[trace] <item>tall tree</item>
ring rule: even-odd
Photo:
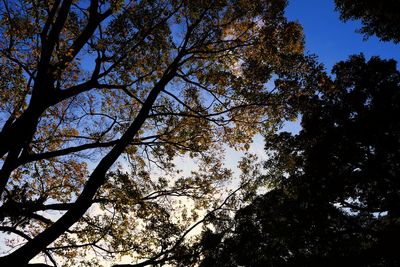
[[[294,115],[293,106],[287,99],[295,97],[303,88],[303,74],[313,68],[312,60],[303,57],[302,28],[296,23],[286,21],[284,16],[285,0],[254,1],[240,0],[191,1],[165,0],[128,1],[124,0],[47,0],[3,0],[0,4],[0,118],[2,126],[0,134],[0,197],[0,230],[13,236],[7,243],[12,249],[0,259],[0,266],[22,266],[41,253],[55,265],[58,259],[71,266],[80,261],[87,267],[91,262],[84,262],[87,250],[106,257],[129,255],[141,259],[148,259],[146,263],[172,262],[188,248],[185,244],[188,226],[198,216],[195,209],[207,209],[216,197],[217,185],[230,178],[230,172],[223,167],[220,156],[224,143],[237,148],[246,148],[254,134]],[[199,169],[188,176],[182,176],[173,161],[178,154],[198,159]],[[271,76],[282,82],[275,89],[267,86]],[[179,204],[179,198],[191,199],[189,207]]]
[[[358,0],[335,0],[336,6],[340,12],[342,20],[356,20],[360,19],[362,23],[362,27],[359,31],[367,36],[375,35],[383,41],[393,41],[396,43],[400,43],[400,14],[399,16],[400,5],[399,1],[395,0],[376,1],[372,0],[356,1]]]
[[[214,242],[204,242],[205,258],[201,266],[397,266],[400,262],[396,244],[400,236],[400,165],[400,119],[398,115],[400,111],[400,75],[394,60],[384,60],[374,57],[368,61],[362,56],[352,56],[348,61],[337,63],[333,70],[336,79],[322,86],[320,92],[311,98],[305,98],[302,116],[302,130],[296,135],[284,132],[268,138],[266,147],[270,157],[265,164],[268,174],[260,179],[274,188],[238,212],[231,228],[215,233],[209,231],[204,240],[214,240]]]

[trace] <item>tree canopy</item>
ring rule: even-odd
[[[376,35],[379,38],[384,41],[393,41],[396,43],[400,43],[400,17],[399,15],[400,5],[399,1],[395,0],[378,1],[370,0],[359,1],[355,0],[335,0],[336,6],[340,12],[342,20],[361,20],[362,25],[360,32],[368,36]]]
[[[323,85],[313,97],[305,97],[302,112],[302,130],[297,134],[283,132],[267,137],[266,147],[269,157],[265,164],[266,174],[258,178],[273,189],[256,198],[250,205],[240,210],[231,224],[221,225],[216,217],[216,231],[209,231],[203,240],[214,240],[214,242],[203,242],[208,254],[201,266],[396,266],[400,264],[399,254],[395,245],[400,235],[399,215],[400,193],[400,117],[400,75],[394,60],[383,60],[375,56],[366,62],[364,55],[356,55],[346,61],[337,63],[333,69],[334,80]]]
[[[37,255],[42,255],[52,264],[99,266],[101,257],[114,261],[126,255],[143,262],[138,265],[174,262],[189,249],[187,239],[191,223],[200,220],[198,210],[212,211],[221,206],[220,184],[230,178],[231,172],[221,163],[224,144],[239,149],[246,149],[255,133],[275,129],[277,124],[296,115],[297,98],[313,87],[306,84],[319,80],[306,78],[309,73],[318,73],[319,68],[311,57],[304,57],[302,28],[298,23],[287,21],[284,16],[285,0],[254,1],[240,0],[191,1],[165,0],[126,1],[122,0],[45,0],[5,0],[0,3],[0,131],[0,232],[8,235],[7,244],[11,249],[0,259],[1,266],[24,266]],[[198,161],[198,170],[188,175],[181,174],[173,159],[183,154]],[[180,204],[182,198],[192,202],[189,206]],[[273,79],[275,84],[267,83]]]

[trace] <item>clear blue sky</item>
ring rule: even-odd
[[[340,21],[339,17],[339,13],[335,11],[334,0],[289,0],[289,6],[287,7],[286,14],[289,20],[294,20],[300,22],[304,29],[307,52],[313,54],[317,55],[321,63],[330,71],[333,65],[338,61],[347,59],[349,55],[363,53],[365,54],[366,58],[377,55],[385,59],[393,58],[400,62],[400,46],[389,42],[380,42],[377,37],[372,37],[365,41],[362,34],[355,32],[360,27],[360,23],[351,21],[345,22]]]
[[[289,20],[298,21],[303,27],[305,35],[306,49],[307,53],[317,55],[319,62],[323,63],[327,70],[330,72],[334,64],[339,61],[347,59],[350,55],[364,53],[367,59],[373,56],[380,56],[381,58],[388,59],[394,58],[398,62],[397,67],[400,68],[400,44],[396,45],[390,42],[382,42],[375,36],[369,38],[365,41],[363,35],[356,32],[361,26],[360,21],[352,21],[342,22],[339,17],[341,15],[335,9],[334,0],[288,0],[289,4],[286,10],[286,15]],[[285,123],[283,130],[296,133],[301,129],[299,121]]]

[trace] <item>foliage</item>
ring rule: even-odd
[[[125,255],[150,264],[176,261],[187,249],[189,225],[199,219],[199,213],[219,206],[222,185],[232,174],[221,164],[224,144],[239,149],[246,149],[256,132],[272,130],[282,121],[296,115],[296,97],[306,93],[304,75],[316,68],[313,59],[304,57],[302,29],[297,23],[287,21],[284,16],[285,0],[252,1],[242,0],[181,0],[145,0],[141,1],[101,0],[5,0],[0,2],[0,119],[2,127],[0,134],[0,197],[0,230],[11,235],[7,242],[11,248],[0,261],[1,266],[23,266],[39,254],[65,265],[99,265],[102,258],[117,261]],[[198,162],[198,169],[189,175],[183,175],[174,163],[177,156],[190,157]],[[90,251],[95,259],[85,257]],[[275,86],[267,84],[273,77]]]
[[[400,259],[395,245],[400,235],[400,185],[399,181],[400,137],[400,120],[398,115],[400,111],[400,75],[394,60],[384,60],[374,57],[368,61],[361,55],[351,57],[348,61],[340,62],[333,68],[334,80],[325,84],[316,95],[304,99],[305,104],[302,113],[302,130],[297,134],[282,132],[266,139],[269,158],[266,162],[267,175],[260,179],[275,186],[272,190],[257,198],[249,205],[238,212],[230,228],[214,233],[208,233],[208,239],[214,238],[217,242],[204,244],[206,257],[201,266],[398,266]]]
[[[399,15],[400,5],[399,1],[395,0],[378,1],[370,0],[359,1],[355,0],[335,0],[337,10],[341,11],[341,18],[344,20],[353,20],[360,19],[362,23],[362,27],[359,31],[367,36],[375,35],[384,41],[393,41],[396,43],[400,43],[400,17]]]

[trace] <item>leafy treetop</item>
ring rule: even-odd
[[[280,133],[266,139],[266,147],[269,157],[265,164],[267,175],[261,177],[261,182],[275,186],[272,190],[257,198],[248,206],[240,210],[231,224],[220,224],[217,216],[214,224],[219,231],[206,231],[202,239],[206,257],[200,266],[388,266],[398,266],[400,259],[395,245],[400,235],[399,213],[400,193],[399,169],[400,149],[400,120],[397,115],[400,111],[400,75],[394,60],[384,60],[374,57],[368,61],[361,55],[351,57],[348,61],[337,63],[333,69],[335,79],[322,87],[318,94],[304,99],[305,104],[302,113],[302,130],[296,135],[285,132]]]
[[[354,20],[361,19],[362,25],[360,32],[368,36],[376,35],[379,38],[384,41],[392,41],[396,43],[400,43],[400,19],[399,15],[400,5],[399,1],[395,0],[378,1],[370,0],[359,1],[353,0],[335,0],[337,10],[339,10],[341,14],[341,18],[344,20]]]
[[[281,120],[296,117],[296,98],[307,93],[309,80],[303,75],[315,69],[313,59],[304,57],[302,29],[299,24],[287,21],[284,16],[285,0],[252,1],[242,0],[147,0],[141,1],[105,0],[5,0],[0,3],[0,147],[1,168],[0,173],[0,231],[11,234],[7,244],[12,247],[0,260],[0,264],[6,266],[22,266],[38,255],[43,255],[54,264],[59,261],[67,265],[99,265],[86,257],[88,250],[107,259],[128,255],[151,264],[176,261],[188,248],[186,240],[190,223],[197,219],[199,210],[215,209],[219,194],[218,187],[232,175],[223,165],[221,155],[224,143],[239,149],[246,149],[257,132],[273,129]],[[198,160],[198,170],[187,176],[182,175],[174,164],[175,156],[187,155]],[[274,77],[275,86],[268,83]],[[185,206],[182,200],[191,201]]]

